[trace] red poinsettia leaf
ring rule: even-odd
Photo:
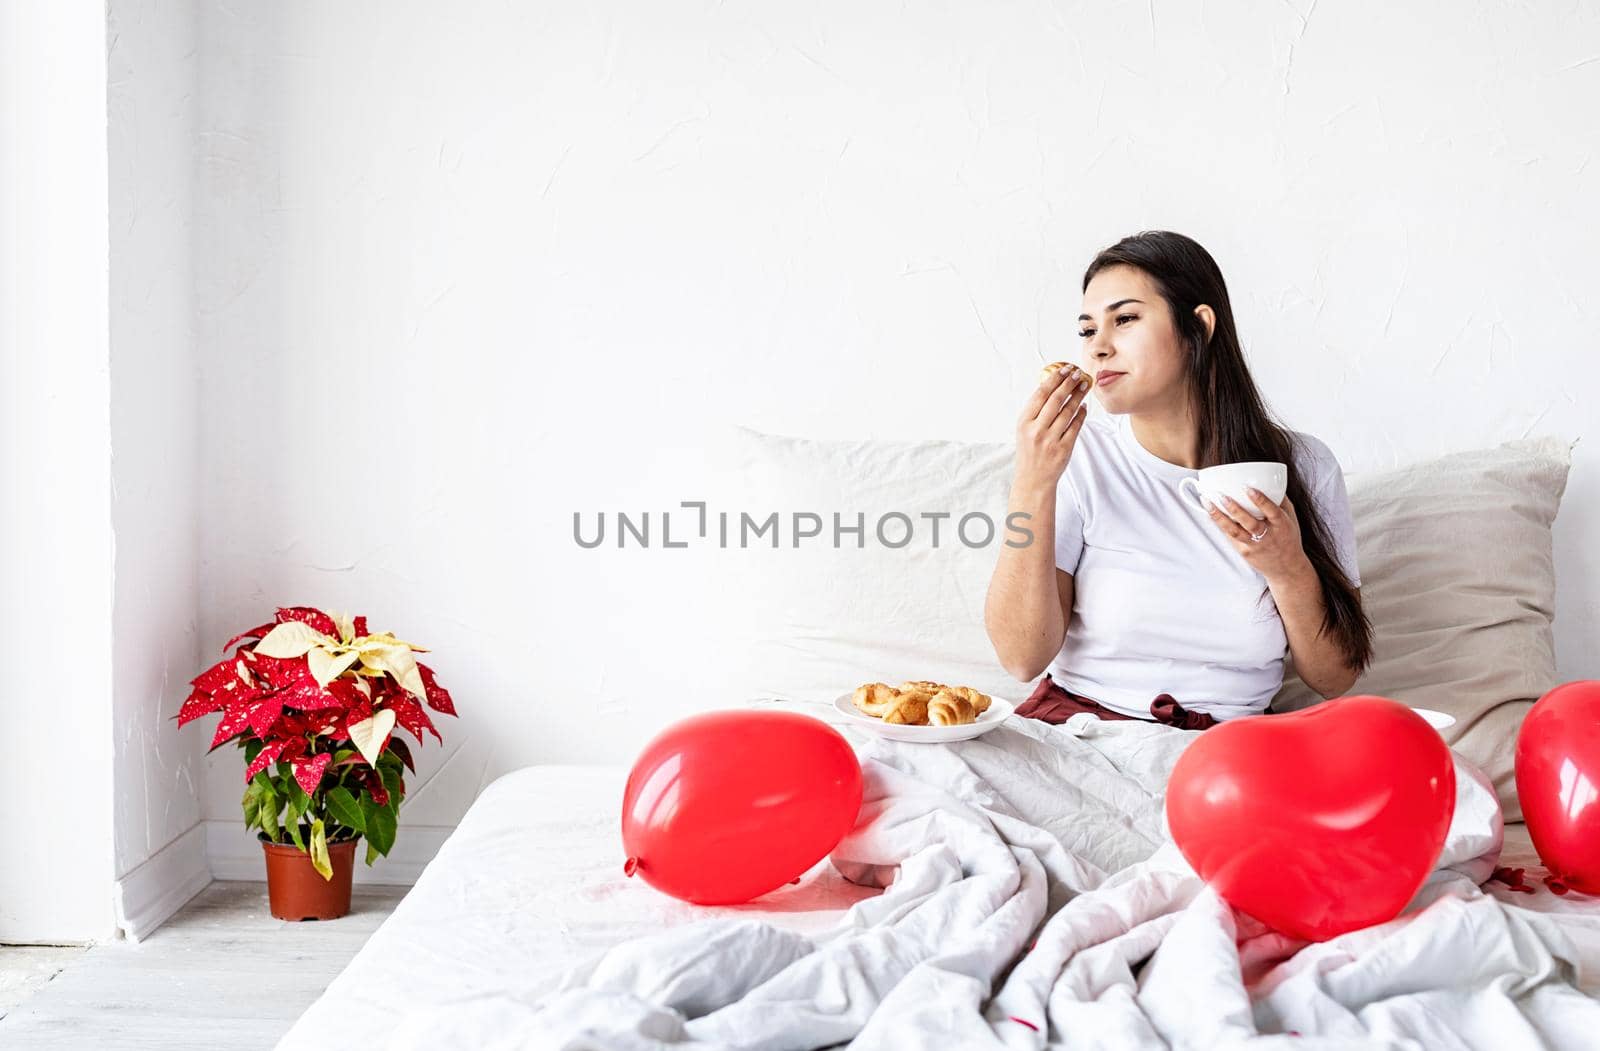
[[[259,772],[265,769],[280,756],[290,741],[284,740],[266,744],[257,755],[255,760],[247,766],[244,781],[247,783]]]
[[[389,795],[380,775],[369,767],[364,782],[367,789],[371,794],[374,801],[380,807],[387,806],[389,799]]]
[[[252,651],[250,655],[250,661],[256,673],[273,689],[281,689],[291,686],[310,674],[308,666],[304,657],[280,658],[257,654]]]
[[[396,737],[391,734],[388,747],[395,754],[400,758],[404,765],[414,773],[416,769],[412,755],[409,747],[403,739]]]
[[[336,706],[346,710],[365,704],[370,708],[370,700],[353,679],[341,677],[330,682],[327,688],[334,698]]]
[[[238,703],[228,708],[219,723],[210,747],[213,751],[222,744],[235,737],[248,728],[252,703],[247,701]]]
[[[353,619],[353,632],[356,638],[365,637],[368,633],[367,620],[366,616],[355,616]]]
[[[339,709],[346,706],[338,696],[321,686],[308,671],[303,677],[293,682],[278,694],[285,705],[307,711],[320,711],[330,709]]]
[[[200,689],[196,688],[185,701],[177,716],[177,720],[180,727],[200,717],[225,708],[226,701]]]
[[[372,701],[363,695],[359,695],[337,721],[334,740],[350,740],[349,726],[359,723],[371,717],[374,710]]]
[[[279,757],[282,760],[291,762],[297,758],[307,753],[309,746],[305,738],[301,736],[296,736],[288,740],[282,753]]]
[[[226,652],[242,639],[254,637],[258,640],[270,631],[275,625],[274,621],[251,629],[232,638],[223,648],[223,652]]]
[[[253,702],[249,710],[248,719],[249,726],[259,737],[266,738],[283,710],[283,704],[278,693]]]
[[[332,757],[331,753],[324,752],[311,756],[299,756],[292,762],[295,779],[302,789],[309,795],[315,792]]]
[[[298,621],[306,624],[319,631],[336,639],[340,638],[338,628],[330,616],[320,610],[310,607],[287,607],[277,609],[277,622]]]
[[[190,681],[192,685],[209,693],[215,693],[231,681],[242,681],[238,665],[238,655],[234,657],[224,658]]]
[[[436,682],[433,670],[419,662],[417,667],[424,686],[427,702],[429,706],[444,714],[455,716],[456,712],[450,694]]]
[[[404,690],[398,690],[385,695],[385,705],[395,711],[397,724],[417,739],[419,745],[423,743],[423,731],[432,732],[442,745],[442,738],[432,723],[422,705]]]

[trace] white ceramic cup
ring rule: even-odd
[[[1221,502],[1222,495],[1230,497],[1259,521],[1266,517],[1256,510],[1255,503],[1246,491],[1247,487],[1255,488],[1274,504],[1282,504],[1287,486],[1287,469],[1285,464],[1276,462],[1239,462],[1213,466],[1198,471],[1198,478],[1184,478],[1179,487],[1187,506],[1202,514],[1210,513],[1204,502],[1208,500],[1220,510],[1225,510]],[[1189,495],[1192,486],[1195,496]]]

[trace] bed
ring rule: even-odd
[[[1600,901],[1548,888],[1520,818],[1511,764],[1517,728],[1531,703],[1554,684],[1552,527],[1571,463],[1566,442],[1541,438],[1349,478],[1366,607],[1374,623],[1377,656],[1355,690],[1450,714],[1458,794],[1454,822],[1434,873],[1400,918],[1316,945],[1292,941],[1229,909],[1184,863],[1164,825],[1163,795],[1172,763],[1196,733],[1149,722],[1103,722],[1083,715],[1056,726],[1016,717],[976,740],[929,746],[853,736],[866,791],[855,829],[799,882],[732,909],[678,903],[623,873],[618,819],[627,766],[535,766],[506,775],[485,789],[403,902],[279,1045],[294,1051],[346,1034],[390,1048],[641,1048],[1198,1047],[1525,1048],[1594,1046],[1600,1017]],[[710,708],[767,701],[826,718],[840,689],[881,678],[934,678],[1014,699],[1016,684],[996,675],[980,612],[994,552],[962,545],[912,551],[864,548],[715,552],[693,568],[697,594],[741,597],[684,608],[684,575],[629,575],[630,603],[674,612],[661,629],[691,632],[680,649],[696,666],[677,686]],[[1011,451],[1000,443],[807,441],[739,429],[717,476],[737,477],[743,507],[987,509],[998,521],[1006,506]],[[1290,676],[1272,709],[1291,711],[1319,700]],[[716,662],[705,659],[703,639],[719,639]]]
[[[1197,733],[1155,724],[1103,722],[1081,715],[1058,727],[1018,718],[976,740],[938,746],[852,737],[867,784],[858,828],[799,882],[739,907],[702,908],[676,901],[623,874],[618,819],[625,767],[535,766],[503,776],[485,790],[411,892],[279,1045],[287,1050],[325,1046],[330,1033],[352,1032],[387,1048],[906,1047],[927,1046],[1200,1047],[1322,1035],[1331,1047],[1580,1047],[1600,1028],[1600,901],[1546,887],[1522,824],[1504,825],[1489,779],[1458,759],[1458,812],[1437,871],[1400,919],[1317,944],[1292,941],[1232,911],[1199,882],[1165,835],[1160,792],[1173,760]]]

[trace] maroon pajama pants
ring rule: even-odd
[[[1047,673],[1027,700],[1015,710],[1016,715],[1055,724],[1064,723],[1070,716],[1087,711],[1100,719],[1125,720],[1140,718],[1113,711],[1088,698],[1073,694],[1057,684]],[[1216,724],[1217,720],[1210,714],[1187,710],[1169,694],[1162,693],[1151,702],[1150,709],[1153,720],[1188,730],[1204,730]]]

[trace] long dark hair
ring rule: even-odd
[[[1297,466],[1291,434],[1272,418],[1246,366],[1223,275],[1211,255],[1193,239],[1170,231],[1144,231],[1125,238],[1098,253],[1083,275],[1084,291],[1099,271],[1120,264],[1146,273],[1166,301],[1187,354],[1187,374],[1198,427],[1201,467],[1240,461],[1276,461],[1288,465],[1287,495],[1296,508],[1305,552],[1320,581],[1325,613],[1321,632],[1336,639],[1349,665],[1360,674],[1372,660],[1371,626],[1354,587],[1334,557],[1329,527],[1310,499]],[[1215,314],[1214,329],[1208,341],[1204,321],[1193,312],[1198,305],[1207,304]]]

